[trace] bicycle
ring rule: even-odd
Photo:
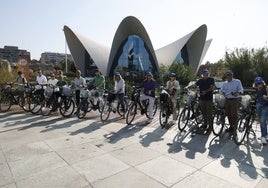
[[[176,119],[178,118],[180,109],[179,102],[179,96],[176,100],[176,107],[174,108],[172,102],[170,98],[170,94],[162,87],[161,86],[160,101],[160,106],[159,121],[162,128],[164,128],[168,123],[169,117],[173,114],[173,110],[175,109],[177,112],[176,111],[177,116]]]
[[[71,87],[65,86],[63,86],[62,89],[62,95],[60,101],[59,108],[60,114],[64,117],[70,117],[73,113],[75,109],[75,95]]]
[[[149,103],[149,99],[143,100],[145,101],[140,101],[140,97],[141,91],[140,89],[137,89],[134,87],[133,86],[134,90],[131,97],[132,102],[131,103],[127,112],[126,121],[127,124],[131,124],[135,117],[137,113],[137,110],[140,110],[142,116],[144,113],[148,119],[149,117],[148,109]],[[157,98],[156,96],[153,108],[153,116],[155,115],[157,108]]]
[[[45,116],[47,116],[54,112],[58,109],[59,105],[57,94],[58,91],[55,90],[59,88],[52,85],[48,85],[45,89],[44,93],[45,99],[42,101],[41,106],[41,114]]]
[[[1,93],[0,104],[0,110],[1,112],[5,112],[9,111],[12,105],[19,105],[23,110],[27,112],[28,110],[28,101],[27,99],[24,91],[12,91],[12,88],[15,83],[6,83],[6,86],[2,89]],[[27,86],[23,84],[25,88]]]
[[[39,84],[35,85],[34,83],[35,87],[35,88],[32,93],[30,98],[29,105],[29,109],[32,114],[37,114],[41,110],[42,104],[42,103],[45,99],[44,92],[44,87],[46,86],[42,85],[37,85]]]
[[[106,121],[108,119],[111,112],[115,113],[117,112],[120,116],[124,116],[124,113],[127,112],[128,108],[128,103],[127,98],[125,95],[124,100],[125,112],[122,111],[122,107],[118,98],[118,95],[111,92],[107,90],[105,90],[104,98],[105,100],[104,104],[102,108],[101,115],[101,119],[102,121]]]
[[[77,111],[76,113],[78,118],[80,119],[85,117],[86,113],[91,111],[92,110],[96,111],[97,109],[100,113],[104,104],[102,96],[99,96],[99,92],[98,91],[93,89],[90,91],[87,89],[83,89],[81,90],[80,91],[80,102],[77,107]],[[96,100],[96,105],[95,103]]]
[[[251,98],[246,96],[242,96],[241,99],[241,109],[242,113],[239,118],[238,120],[236,132],[236,136],[234,138],[234,142],[238,145],[242,144],[246,137],[247,135],[247,140],[249,140],[249,136],[251,132],[252,133],[255,139],[256,137],[256,135],[253,129],[252,130],[252,125],[256,118],[256,102],[255,100],[251,100]]]
[[[184,131],[184,130],[191,120],[194,120],[197,125],[201,124],[203,121],[203,117],[200,106],[199,107],[198,94],[196,91],[189,90],[188,88],[183,92],[187,93],[187,98],[184,102],[184,107],[181,112],[179,116],[178,127],[180,131]]]
[[[226,122],[226,117],[224,105],[225,105],[225,97],[221,94],[217,93],[216,95],[215,93],[215,101],[213,117],[213,125],[212,130],[214,135],[219,136],[222,132]]]

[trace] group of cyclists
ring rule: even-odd
[[[199,88],[199,105],[203,116],[203,120],[200,128],[204,134],[208,135],[212,132],[213,126],[213,112],[214,88],[215,82],[214,78],[210,77],[210,72],[206,68],[202,72],[202,77],[193,84],[185,87],[185,89],[189,89],[197,87]],[[229,70],[225,72],[226,81],[222,86],[219,93],[223,95],[225,99],[225,112],[229,122],[229,128],[225,131],[231,133],[229,134],[236,138],[236,132],[238,119],[239,99],[243,91],[243,87],[241,81],[233,77],[233,70]],[[253,86],[256,90],[256,107],[260,122],[261,128],[261,144],[266,145],[268,140],[267,131],[268,105],[268,90],[265,83],[261,77],[256,77]],[[76,106],[78,106],[80,102],[80,95],[82,90],[87,89],[98,94],[98,96],[103,96],[105,89],[105,78],[97,68],[94,73],[96,74],[91,81],[87,82],[81,75],[81,70],[76,70],[76,76],[72,82],[71,85],[75,92],[75,98]],[[139,97],[139,101],[148,101],[148,121],[149,124],[154,116],[154,106],[156,98],[156,82],[151,72],[147,72],[144,81],[139,85],[134,87],[137,89],[142,88],[143,92]],[[163,89],[168,92],[168,101],[172,118],[171,124],[174,125],[178,122],[178,105],[177,105],[179,93],[181,89],[175,73],[171,72],[169,75],[169,79]],[[68,85],[61,73],[56,80],[54,73],[50,74],[51,77],[48,81],[46,77],[40,69],[36,78],[36,90],[43,89],[47,87],[53,87],[56,98],[60,98],[60,94],[63,87]],[[124,99],[125,97],[125,81],[120,73],[121,72],[114,72],[114,89],[112,94],[117,97],[123,113],[121,113],[122,118],[126,118],[127,112],[127,107]],[[14,82],[19,85],[17,89],[19,95],[23,95],[24,89],[24,85],[27,84],[27,80],[23,76],[22,72],[18,70],[18,76]]]

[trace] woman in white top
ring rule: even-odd
[[[124,114],[125,112],[124,96],[125,94],[125,82],[123,78],[122,77],[119,72],[115,72],[114,77],[115,84],[114,89],[116,95],[117,93],[119,100],[119,101],[122,107]]]

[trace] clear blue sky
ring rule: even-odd
[[[127,16],[131,15],[137,17],[145,27],[155,49],[162,47],[180,38],[194,30],[204,23],[208,28],[208,34],[207,39],[213,38],[212,43],[205,57],[204,62],[208,61],[214,62],[223,57],[225,51],[243,47],[250,48],[259,48],[267,46],[268,34],[268,25],[267,23],[268,13],[267,9],[268,5],[268,0],[0,0],[1,5],[0,8],[1,25],[0,34],[0,49],[6,45],[17,46],[21,49],[25,49],[31,52],[31,59],[39,59],[42,52],[65,52],[65,39],[62,26],[67,25],[72,29],[89,38],[107,46],[111,46],[114,35],[121,21]]]

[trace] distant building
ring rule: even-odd
[[[115,71],[119,71],[124,77],[127,76],[134,80],[139,80],[143,79],[146,72],[151,71],[157,78],[161,74],[158,66],[162,64],[168,66],[174,62],[178,62],[190,66],[195,74],[196,74],[207,51],[210,45],[212,40],[206,40],[207,34],[207,27],[205,24],[179,39],[159,49],[155,50],[145,28],[139,20],[132,16],[128,16],[121,22],[114,36],[111,47],[100,44],[72,30],[68,26],[64,26],[64,32],[67,43],[75,63],[77,69],[81,69],[82,76],[92,76],[96,67],[106,76],[112,76]]]
[[[66,56],[66,54],[64,53],[59,53],[49,52],[45,52],[41,54],[41,63],[52,62],[50,63],[56,64],[60,63],[60,62],[65,60]],[[71,54],[67,54],[67,59],[71,61],[73,61]]]
[[[4,48],[0,48],[0,59],[2,59],[6,60],[10,62],[11,66],[17,66],[18,60],[21,59],[25,59],[29,62],[31,58],[30,57],[30,52],[27,52],[27,50],[22,50],[17,48],[19,47],[15,46],[4,46]]]

